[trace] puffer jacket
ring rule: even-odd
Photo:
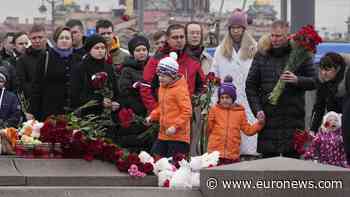
[[[255,116],[260,111],[264,111],[266,118],[266,124],[264,128],[258,135],[258,144],[257,151],[264,154],[268,154],[295,153],[293,142],[293,136],[297,128],[303,130],[305,126],[305,91],[316,89],[316,74],[311,59],[299,66],[294,73],[298,78],[298,84],[286,84],[284,91],[280,97],[277,105],[271,105],[268,98],[277,83],[289,57],[291,50],[290,45],[276,49],[271,49],[271,42],[264,40],[260,40],[258,46],[259,50],[254,59],[251,67],[249,71],[246,83],[246,92],[249,104]],[[261,39],[268,39],[264,37]]]
[[[17,127],[19,122],[20,122],[21,112],[20,102],[15,94],[4,89],[0,89],[0,94],[1,98],[0,103],[0,128],[11,126],[12,127]]]
[[[209,136],[208,145],[208,152],[219,151],[221,158],[236,160],[240,158],[241,130],[245,135],[251,136],[255,134],[262,129],[263,126],[257,122],[257,123],[251,125],[248,123],[244,107],[241,105],[235,104],[229,108],[225,108],[217,104],[213,106],[209,112],[208,119],[208,132]]]
[[[160,131],[158,137],[159,140],[168,141],[180,141],[190,143],[190,127],[192,112],[192,108],[191,101],[188,90],[187,83],[184,77],[182,77],[172,84],[167,86],[160,86],[159,91],[159,104],[156,109],[151,112],[150,116],[153,121],[159,120],[160,124]],[[176,133],[173,135],[166,135],[165,131],[171,127],[176,127]]]

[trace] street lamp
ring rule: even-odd
[[[46,0],[47,3],[51,5],[51,15],[52,19],[51,22],[52,30],[54,30],[55,26],[55,7],[56,3],[57,3],[61,0]],[[42,3],[40,7],[39,6],[39,11],[40,13],[44,13],[47,12],[47,8],[45,4],[44,5],[44,0],[41,0]]]

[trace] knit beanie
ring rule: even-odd
[[[169,57],[166,57],[160,60],[157,67],[157,73],[167,75],[174,78],[178,73],[179,65],[176,60],[177,60],[177,55],[175,52],[171,52],[169,55]]]
[[[95,34],[87,38],[85,42],[84,47],[87,52],[91,52],[90,51],[95,45],[99,43],[103,43],[106,47],[106,42],[104,38],[101,36],[97,34]]]
[[[56,28],[53,34],[53,40],[56,44],[57,42],[57,41],[59,37],[60,34],[65,30],[70,32],[70,28],[65,26],[60,26]]]
[[[134,56],[134,51],[138,46],[142,45],[146,47],[149,52],[150,46],[149,41],[146,37],[138,35],[134,37],[128,42],[128,48],[131,55]]]
[[[230,27],[234,25],[243,26],[241,27],[247,28],[248,24],[248,18],[246,12],[242,11],[244,10],[239,9],[235,9],[232,13],[229,19],[228,20],[228,27]]]
[[[232,76],[228,75],[227,75],[224,80],[224,81],[219,88],[218,93],[219,101],[221,95],[226,94],[230,96],[232,99],[234,103],[237,97],[236,92],[236,88],[233,84],[232,82],[233,82]]]

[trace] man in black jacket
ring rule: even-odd
[[[17,78],[18,80],[19,92],[24,94],[24,97],[29,101],[31,96],[32,88],[36,67],[39,61],[45,54],[47,41],[47,37],[45,27],[41,25],[33,25],[29,33],[29,37],[31,42],[31,47],[27,49],[23,55],[19,58],[16,64]]]
[[[283,71],[292,49],[288,39],[289,26],[287,22],[281,21],[277,21],[272,24],[270,35],[262,38],[259,42],[259,50],[254,59],[247,78],[246,85],[246,92],[251,109],[256,116],[261,115],[265,115],[266,119],[266,124],[264,128],[258,135],[258,152],[262,153],[265,158],[277,156],[283,156],[296,158],[300,157],[294,149],[293,144],[293,135],[297,129],[303,130],[305,125],[304,119],[305,117],[305,91],[315,89],[316,85],[316,77],[315,70],[312,64],[311,59],[298,66],[298,68],[294,73],[289,71]],[[268,98],[279,79],[287,83],[281,96],[278,101],[277,105],[271,105]]]

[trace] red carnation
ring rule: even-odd
[[[105,72],[101,72],[97,73],[91,77],[91,84],[94,89],[102,89],[105,85],[108,78],[108,74]]]
[[[141,171],[145,173],[150,175],[151,174],[153,173],[153,165],[150,163],[146,163],[141,166]]]
[[[164,181],[163,186],[164,187],[165,187],[169,188],[170,186],[170,180],[168,179]]]
[[[124,156],[124,153],[122,149],[118,148],[115,150],[114,157],[115,155],[115,160],[118,160]]]
[[[128,163],[137,165],[138,166],[142,165],[141,164],[141,162],[137,154],[132,153],[128,155],[127,160]]]
[[[113,145],[105,144],[103,147],[102,155],[102,159],[105,161],[113,161],[115,159],[115,155],[114,155],[116,147]]]
[[[207,82],[213,81],[215,78],[215,74],[212,72],[211,72],[207,74],[206,79]]]
[[[90,161],[94,160],[94,156],[92,154],[88,153],[89,154],[84,155],[84,160],[89,161]]]
[[[129,21],[130,17],[128,15],[124,15],[120,18],[124,21]]]
[[[184,158],[186,161],[186,155],[181,153],[176,153],[173,157],[173,164],[174,164],[176,168],[180,168],[180,166],[179,162],[183,160]]]
[[[129,128],[133,120],[135,115],[134,114],[133,110],[130,108],[123,108],[118,112],[118,116],[121,126],[124,128]]]
[[[117,169],[121,172],[128,172],[128,170],[130,166],[130,164],[126,161],[122,160],[118,160],[116,163],[116,165]]]

